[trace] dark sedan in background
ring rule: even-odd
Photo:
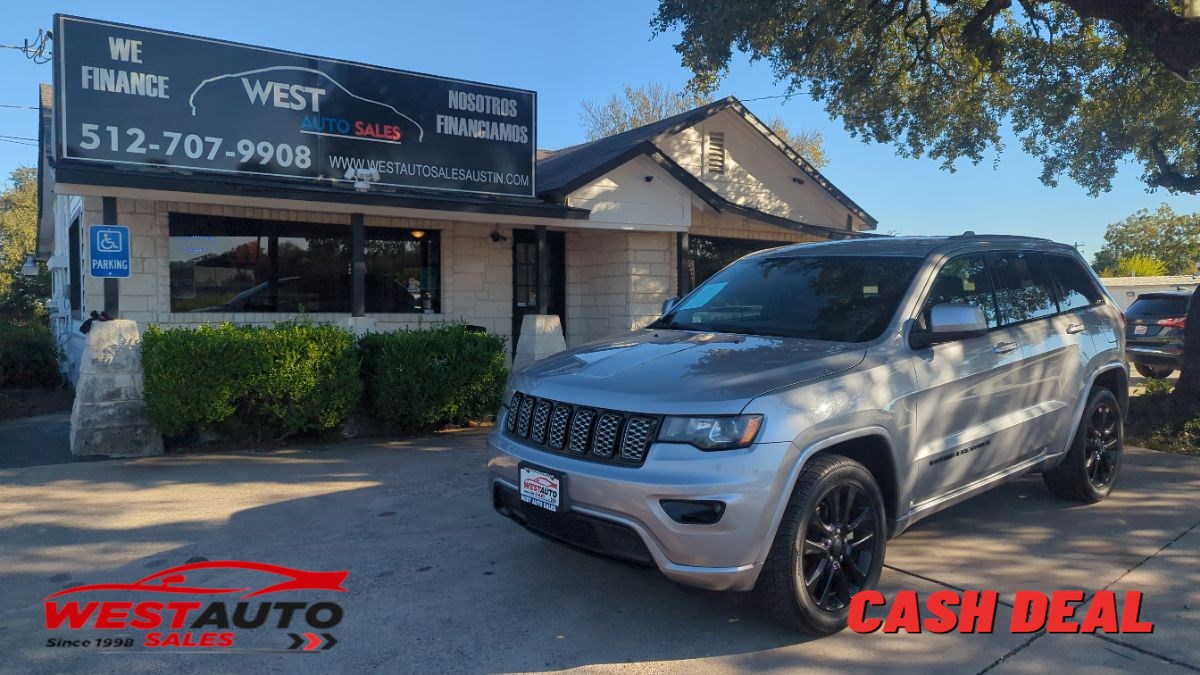
[[[1182,366],[1184,351],[1184,330],[1192,291],[1168,291],[1142,294],[1125,310],[1127,321],[1127,358],[1141,375],[1150,378],[1166,378]]]

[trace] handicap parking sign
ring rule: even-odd
[[[90,275],[94,278],[126,278],[130,276],[130,245],[128,228],[123,226],[107,225],[92,225],[90,229],[89,265]]]

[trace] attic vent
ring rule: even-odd
[[[723,132],[710,132],[708,135],[708,144],[706,161],[706,165],[708,173],[717,174],[723,174],[725,171],[725,141]]]

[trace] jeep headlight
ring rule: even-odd
[[[741,415],[735,416],[692,417],[667,417],[662,425],[658,439],[663,442],[688,443],[702,450],[720,450],[746,447],[752,443],[762,423],[762,415]]]

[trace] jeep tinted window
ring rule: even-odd
[[[986,319],[989,328],[997,328],[999,324],[991,280],[982,254],[972,254],[954,258],[945,264],[937,274],[922,310],[922,321],[924,326],[929,326],[929,313],[934,305],[946,303],[971,304],[980,308]]]
[[[1103,296],[1090,274],[1080,261],[1072,257],[1064,255],[1048,254],[1043,256],[1053,276],[1058,281],[1059,303],[1062,311],[1073,309],[1099,303]]]
[[[919,258],[883,256],[810,256],[788,257],[773,256],[745,259],[725,268],[695,290],[674,309],[651,326],[661,328],[790,337],[839,342],[865,342],[879,337],[889,323],[922,262]]]
[[[1053,281],[1039,254],[1028,252],[1001,252],[989,254],[989,265],[993,272],[997,301],[1004,325],[1050,316],[1058,312]]]

